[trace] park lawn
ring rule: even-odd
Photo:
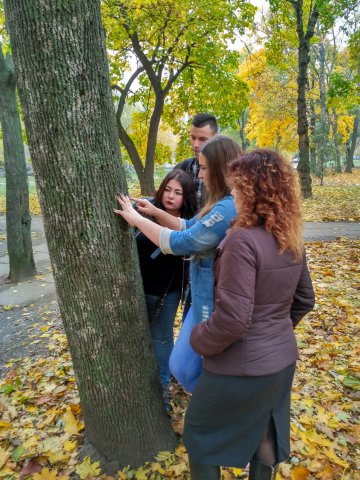
[[[310,200],[303,200],[304,221],[360,221],[360,169],[358,168],[353,170],[352,174],[345,173],[328,175],[324,179],[323,186],[320,186],[319,179],[313,178],[313,198]]]
[[[360,434],[359,414],[360,370],[358,361],[360,357],[359,334],[360,240],[339,239],[327,243],[316,242],[307,244],[309,263],[316,293],[316,307],[296,329],[300,355],[292,396],[292,416],[291,431],[292,451],[290,460],[281,466],[276,480],[323,479],[360,480],[360,471],[356,469],[359,451],[356,445]],[[83,440],[84,425],[70,356],[64,332],[56,326],[44,307],[42,321],[34,326],[34,342],[44,341],[48,354],[36,359],[23,358],[8,362],[8,373],[0,382],[0,409],[2,416],[0,423],[0,479],[68,480],[72,478],[113,480],[140,479],[159,480],[169,478],[184,480],[189,478],[185,448],[181,443],[175,452],[161,452],[157,458],[134,471],[126,467],[114,477],[103,475],[100,465],[90,459],[79,460],[79,447]],[[174,429],[181,435],[188,397],[175,382],[171,388],[172,418]],[[223,480],[246,477],[246,471],[226,469],[223,473]],[[25,314],[19,308],[19,316]]]
[[[352,174],[343,173],[341,174],[332,174],[325,177],[323,186],[319,185],[319,179],[313,178],[313,199],[303,201],[304,221],[360,221],[360,168],[355,168]],[[32,215],[40,215],[41,211],[36,193],[35,187],[31,183],[30,194],[30,210]],[[4,213],[6,208],[5,203],[5,190],[3,187],[0,191],[0,213]],[[136,197],[140,195],[140,190],[138,184],[132,182],[129,186],[130,194]]]

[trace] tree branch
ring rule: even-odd
[[[144,67],[139,67],[131,76],[128,81],[124,89],[116,85],[115,85],[111,87],[121,92],[119,103],[116,114],[117,120],[121,118],[125,104],[127,96],[130,90],[130,88],[132,84],[139,74],[144,71]]]

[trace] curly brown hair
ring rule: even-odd
[[[235,197],[235,201],[238,214],[233,223],[233,228],[242,227],[247,228],[258,225],[263,223],[266,230],[273,233],[279,244],[280,254],[289,248],[297,259],[303,255],[303,229],[299,182],[296,172],[288,161],[277,152],[267,149],[257,149],[246,153],[230,164],[227,180]]]

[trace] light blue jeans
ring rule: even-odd
[[[192,393],[196,385],[198,379],[202,371],[202,357],[194,351],[190,344],[190,338],[193,327],[198,323],[194,321],[193,311],[193,307],[191,306],[181,327],[180,334],[171,354],[169,364],[171,373],[188,392]]]
[[[181,296],[181,289],[167,293],[164,304],[158,317],[154,322],[150,324],[151,335],[153,348],[159,369],[161,383],[166,386],[169,382],[170,378],[169,360],[174,344],[173,330],[175,317]],[[155,312],[159,297],[157,296],[145,294],[145,298],[149,312]]]

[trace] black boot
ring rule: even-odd
[[[262,463],[254,459],[253,458],[250,462],[249,476],[249,480],[274,480],[276,475],[276,467],[270,466]]]
[[[199,463],[191,458],[189,454],[189,464],[190,468],[191,480],[220,480],[221,476],[221,471],[219,466],[207,465]]]

